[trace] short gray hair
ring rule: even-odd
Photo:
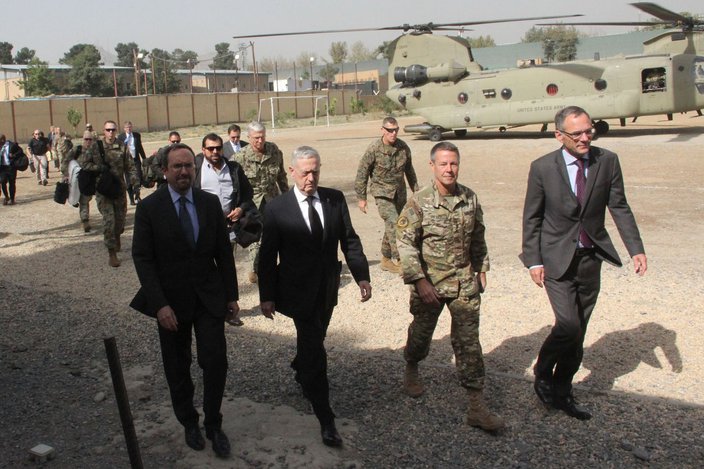
[[[433,146],[431,150],[430,157],[430,161],[434,163],[435,161],[435,156],[438,151],[447,151],[452,152],[456,154],[458,158],[458,163],[460,159],[460,153],[458,147],[452,143],[446,141],[442,141]]]
[[[265,126],[260,122],[256,121],[253,121],[248,124],[247,130],[248,134],[250,134],[254,132],[265,132],[266,130]]]
[[[556,130],[562,131],[564,128],[564,122],[569,116],[573,115],[578,117],[585,114],[591,121],[591,119],[587,111],[582,108],[578,106],[568,106],[557,112],[555,116],[555,126]]]
[[[298,160],[308,159],[312,158],[316,158],[319,163],[320,161],[320,156],[317,150],[309,146],[299,146],[293,151],[291,161],[291,166],[294,166]]]

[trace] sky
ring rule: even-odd
[[[141,49],[161,48],[170,51],[176,48],[197,51],[203,68],[215,54],[214,44],[229,41],[231,50],[237,50],[240,43],[250,41],[232,39],[236,35],[335,29],[370,28],[434,22],[441,23],[558,15],[583,14],[577,21],[648,21],[650,16],[629,5],[629,1],[607,0],[592,0],[585,2],[534,0],[489,1],[485,0],[354,0],[349,2],[330,0],[260,0],[256,1],[202,0],[195,2],[180,0],[121,0],[116,2],[67,0],[52,2],[40,0],[3,0],[4,11],[11,13],[5,16],[0,27],[0,40],[14,44],[13,54],[23,47],[33,48],[40,59],[55,64],[76,43],[89,43],[112,54],[117,43],[136,42]],[[294,59],[305,51],[323,59],[329,59],[329,48],[332,41],[346,41],[348,45],[361,40],[371,51],[383,42],[393,40],[399,33],[388,31],[346,33],[252,39],[257,60],[280,57]],[[535,21],[476,26],[464,36],[491,35],[498,45],[518,42]],[[704,3],[700,0],[664,0],[657,3],[675,12],[704,13]],[[617,34],[633,28],[599,26],[580,28],[591,35]],[[251,64],[251,50],[247,59]]]

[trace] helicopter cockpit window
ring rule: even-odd
[[[497,94],[495,89],[485,89],[484,91],[483,89],[483,93],[485,97],[486,98],[496,98],[496,96]]]
[[[704,94],[704,57],[696,57],[694,61],[694,68],[693,66],[694,74],[694,80],[695,86],[697,90],[700,94]]]
[[[462,104],[466,104],[468,100],[468,94],[464,92],[460,92],[462,93],[459,93],[457,98],[459,103]]]
[[[662,92],[666,91],[666,72],[664,67],[659,67],[655,68],[645,69],[642,72],[642,93],[658,92]]]

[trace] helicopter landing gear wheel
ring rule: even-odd
[[[501,133],[505,133],[507,130],[507,128],[503,126],[499,127],[499,132]]]
[[[467,129],[458,129],[454,130],[455,137],[463,137],[467,135]]]
[[[433,128],[433,129],[429,131],[428,136],[430,140],[434,142],[438,142],[442,140],[442,134],[441,130],[437,128]]]
[[[607,133],[609,129],[609,125],[606,121],[600,120],[594,123],[594,128],[596,132],[597,135],[603,135]]]

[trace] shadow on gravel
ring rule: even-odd
[[[650,398],[628,393],[594,393],[579,386],[576,397],[594,413],[593,420],[579,421],[540,405],[524,375],[547,332],[547,326],[525,336],[510,337],[486,355],[488,374],[485,393],[488,405],[507,420],[509,427],[498,437],[465,425],[467,394],[457,383],[448,336],[433,342],[431,355],[421,364],[421,375],[428,391],[419,399],[411,399],[400,392],[404,365],[401,349],[363,349],[338,344],[356,344],[354,337],[340,337],[339,330],[327,337],[332,405],[339,417],[353,420],[359,431],[350,436],[341,428],[346,447],[365,468],[463,468],[642,467],[646,462],[657,467],[700,468],[704,463],[704,408],[669,399]],[[27,449],[41,442],[57,448],[53,467],[129,467],[129,463],[108,371],[102,339],[105,335],[115,335],[124,371],[139,368],[155,370],[142,377],[144,383],[138,398],[130,394],[145,467],[176,467],[179,452],[187,451],[180,436],[175,438],[153,409],[168,403],[168,392],[162,372],[155,322],[129,309],[128,304],[138,285],[127,253],[119,270],[108,267],[101,236],[91,241],[54,250],[50,257],[63,276],[45,265],[47,253],[3,259],[3,271],[9,275],[0,280],[0,380],[2,395],[0,418],[7,437],[0,439],[0,467],[24,467],[27,463]],[[310,407],[300,393],[289,364],[295,352],[294,326],[288,318],[276,317],[288,325],[285,334],[259,332],[249,327],[227,327],[229,368],[225,405],[231,405],[232,398],[243,397],[273,406],[286,405],[310,415]],[[673,371],[682,367],[674,332],[652,322],[633,329],[605,335],[585,353],[585,365],[591,372],[589,380],[601,389],[608,389],[615,380],[642,362],[658,367],[653,348],[662,348]],[[18,285],[9,278],[20,262],[38,266],[33,285]],[[201,373],[193,360],[197,401],[202,394]],[[73,296],[67,294],[66,282],[80,282],[80,293]],[[163,450],[163,442],[171,439],[177,446],[172,452]],[[237,447],[237,434],[230,434],[236,454],[247,449]],[[87,264],[95,265],[91,275],[81,275]],[[312,434],[309,445],[320,445],[319,435]],[[287,467],[284,460],[270,467]],[[221,465],[234,466],[233,460]]]

